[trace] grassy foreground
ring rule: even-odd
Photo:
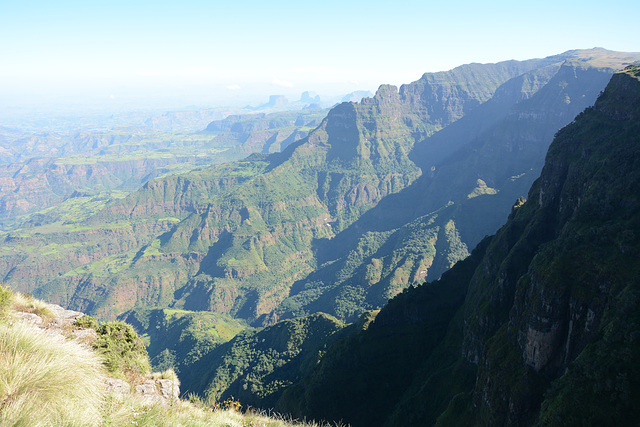
[[[314,423],[299,423],[252,411],[241,412],[240,404],[235,401],[228,401],[214,407],[205,405],[199,399],[181,400],[171,403],[149,403],[135,394],[119,395],[105,392],[104,379],[108,376],[113,376],[103,353],[90,346],[67,337],[64,330],[59,333],[45,327],[49,323],[53,323],[55,315],[47,309],[45,304],[22,294],[15,294],[0,285],[0,426],[222,426],[235,427],[262,426],[266,427],[319,426]],[[44,328],[39,328],[21,319],[17,312],[37,314],[43,320]]]

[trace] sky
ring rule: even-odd
[[[170,107],[193,105],[208,107],[266,101],[269,94],[282,94],[295,101],[303,91],[314,91],[321,95],[338,95],[357,90],[374,90],[383,82],[398,85],[415,81],[424,73],[449,69],[470,62],[482,63],[543,57],[574,49],[600,47],[620,51],[640,51],[640,37],[637,32],[640,1],[578,1],[424,1],[328,0],[311,2],[276,0],[269,1],[127,0],[94,1],[40,0],[0,0],[0,107],[36,105],[49,108],[87,104],[106,107],[123,102]]]

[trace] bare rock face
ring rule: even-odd
[[[544,368],[551,360],[558,346],[558,342],[563,338],[560,335],[560,329],[556,323],[547,331],[539,331],[532,328],[528,328],[526,345],[524,351],[524,359],[527,364],[532,367],[538,372]]]
[[[105,389],[107,393],[110,393],[117,397],[122,398],[131,394],[131,386],[125,381],[120,379],[112,378],[105,378]]]
[[[143,400],[148,403],[153,403],[160,402],[161,398],[156,387],[155,381],[151,380],[145,380],[142,384],[135,386],[135,393],[142,396]]]
[[[31,313],[21,312],[16,312],[16,315],[20,318],[29,323],[33,325],[39,326],[43,324],[43,319],[39,316],[35,314]]]
[[[45,303],[44,308],[51,314],[44,317],[35,313],[16,311],[15,315],[30,324],[38,327],[52,333],[62,334],[65,329],[68,331],[78,318],[82,317],[84,313],[71,310],[67,310],[60,306],[55,304]],[[95,330],[79,330],[71,332],[72,337],[76,335],[82,339],[86,338],[89,334],[95,336]]]
[[[156,381],[156,386],[160,389],[160,393],[163,398],[164,399],[169,402],[178,401],[180,392],[179,386],[177,382],[169,379],[161,379]]]
[[[160,380],[147,379],[142,384],[135,386],[135,393],[141,396],[146,403],[169,403],[176,402],[179,398],[179,386],[177,382],[169,379],[158,379]]]
[[[60,328],[73,325],[75,321],[84,315],[84,313],[78,311],[68,310],[58,305],[54,304],[46,304],[47,308],[52,312],[53,312],[55,316],[53,320],[53,324]]]
[[[85,314],[77,311],[67,310],[58,305],[41,302],[38,309],[32,309],[39,314],[24,311],[15,311],[13,314],[15,319],[50,336],[59,337],[67,340],[71,340],[85,347],[90,348],[97,338],[97,331],[91,328],[79,328],[74,325],[75,321]],[[27,307],[22,310],[31,310]]]

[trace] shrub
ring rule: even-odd
[[[44,333],[33,327],[18,322],[14,325],[0,324],[0,425],[50,426],[48,425],[85,426],[97,425],[101,423],[101,403],[103,399],[103,370],[100,360],[92,351],[62,337]]]
[[[107,322],[97,327],[96,331],[98,336],[93,346],[97,350],[104,356],[104,363],[110,373],[117,377],[128,379],[131,383],[134,378],[140,376],[144,376],[150,372],[150,365],[145,345],[131,326],[123,322]]]
[[[83,315],[74,322],[74,326],[78,328],[88,329],[92,329],[97,330],[99,326],[98,321],[97,323],[96,319],[91,316],[87,315]]]

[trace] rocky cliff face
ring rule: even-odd
[[[342,419],[357,426],[373,422],[386,425],[554,425],[577,424],[619,425],[633,423],[639,414],[633,399],[640,393],[640,376],[634,364],[640,355],[638,302],[640,277],[640,202],[635,195],[640,194],[640,67],[631,67],[614,75],[599,100],[558,133],[550,148],[540,177],[532,186],[526,203],[516,203],[507,222],[495,236],[484,240],[471,257],[455,266],[438,281],[402,293],[385,307],[366,331],[355,333],[334,345],[311,374],[284,394],[279,406],[297,415]],[[329,390],[338,390],[338,398],[330,403],[320,397]],[[394,380],[398,378],[406,378],[402,385]],[[367,388],[357,386],[365,380]]]
[[[320,242],[316,256],[320,266],[306,278],[294,284],[290,296],[279,308],[283,317],[318,311],[330,312],[346,317],[364,309],[376,309],[408,285],[436,279],[456,262],[468,255],[470,249],[486,235],[494,233],[505,220],[514,200],[525,194],[542,169],[545,154],[556,130],[568,123],[585,108],[592,104],[613,73],[613,69],[578,65],[567,62],[538,68],[509,80],[497,88],[494,97],[473,109],[465,116],[415,145],[409,157],[421,166],[424,174],[392,196],[387,197],[328,242]],[[391,87],[383,88],[386,99],[402,99]],[[395,116],[390,112],[380,112],[382,116],[396,117],[402,114],[396,111]]]
[[[493,244],[508,250],[506,257],[484,263],[471,285],[466,306],[469,310],[463,350],[468,360],[479,363],[480,369],[473,400],[489,419],[505,419],[512,423],[529,422],[536,417],[542,397],[535,388],[521,389],[522,381],[544,387],[548,380],[574,375],[573,363],[589,346],[602,339],[601,335],[622,310],[621,301],[636,292],[633,284],[638,282],[637,260],[634,254],[638,254],[637,225],[640,207],[634,196],[640,189],[637,107],[640,96],[639,69],[632,68],[615,75],[595,107],[584,112],[575,123],[560,131],[548,154],[541,176],[529,195],[529,200],[497,236]],[[508,342],[514,359],[505,365],[496,363]],[[570,411],[553,407],[560,417]],[[623,387],[630,392],[636,385],[628,383]],[[634,346],[632,340],[622,345]],[[595,410],[584,415],[594,416]]]

